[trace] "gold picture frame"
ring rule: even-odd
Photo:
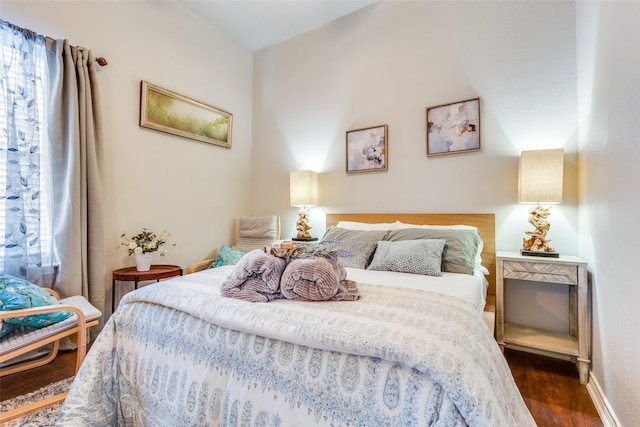
[[[383,125],[348,131],[346,133],[346,170],[347,174],[363,172],[384,171],[388,170],[388,125]]]
[[[426,108],[426,139],[427,157],[461,153],[481,151],[480,124],[480,97],[467,100]]]
[[[166,89],[145,81],[141,81],[140,112],[140,126],[151,129],[228,148],[231,148],[232,124],[233,117],[231,113]]]

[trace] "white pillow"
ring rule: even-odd
[[[363,231],[376,230],[384,230],[384,231],[396,229],[396,223],[371,223],[357,222],[345,221],[341,221],[337,223],[337,227],[352,230],[359,230]]]
[[[490,273],[488,269],[484,266],[482,264],[482,259],[481,255],[483,250],[483,241],[481,240],[475,257],[474,264],[474,269],[481,271],[484,275],[489,275]]]
[[[443,229],[464,229],[477,230],[477,227],[466,225],[431,225],[425,224],[421,225],[404,223],[400,221],[396,221],[396,229],[413,228],[420,228]]]

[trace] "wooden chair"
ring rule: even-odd
[[[63,311],[71,311],[75,314],[60,322],[40,329],[21,327],[0,338],[0,378],[19,372],[45,365],[50,362],[56,357],[59,347],[59,342],[62,338],[69,337],[77,344],[77,352],[75,373],[77,373],[86,355],[87,333],[88,328],[98,324],[102,313],[81,296],[73,296],[60,300],[60,305],[52,305],[25,309],[0,311],[0,319],[4,319],[35,314]],[[36,411],[42,408],[63,401],[66,397],[67,391],[44,399],[21,406],[0,414],[0,424]],[[37,358],[6,365],[10,361],[48,344],[52,345],[51,350],[46,354]],[[58,294],[51,289],[43,288],[59,300]]]
[[[280,218],[277,216],[264,216],[262,217],[243,217],[239,218],[234,248],[244,251],[248,251],[266,246],[275,240],[280,239]],[[188,266],[185,270],[185,275],[206,269],[215,259],[215,250],[212,257],[202,260]]]

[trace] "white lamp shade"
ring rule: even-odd
[[[318,174],[309,170],[297,171],[290,172],[290,202],[291,206],[303,207],[306,206],[317,206],[318,202]]]
[[[564,158],[563,149],[549,149],[543,150],[523,151],[520,156],[519,171],[519,196],[518,201],[521,203],[558,203],[562,202],[563,194],[563,164]]]

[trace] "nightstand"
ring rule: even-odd
[[[587,384],[589,371],[590,333],[588,303],[587,263],[578,257],[562,255],[558,258],[523,256],[518,253],[506,252],[498,252],[496,258],[496,338],[502,350],[507,346],[512,345],[521,350],[536,349],[570,356],[572,361],[576,362],[581,384]],[[504,322],[504,279],[551,283],[569,287],[569,306],[568,333],[563,333],[518,325]]]
[[[138,289],[138,283],[143,281],[152,280],[160,281],[162,279],[174,277],[183,275],[183,271],[181,267],[174,265],[157,264],[151,266],[150,270],[144,271],[137,271],[136,266],[121,268],[113,271],[112,276],[112,312],[114,312],[116,303],[115,299],[116,293],[116,281],[123,281],[134,282],[134,289]]]

